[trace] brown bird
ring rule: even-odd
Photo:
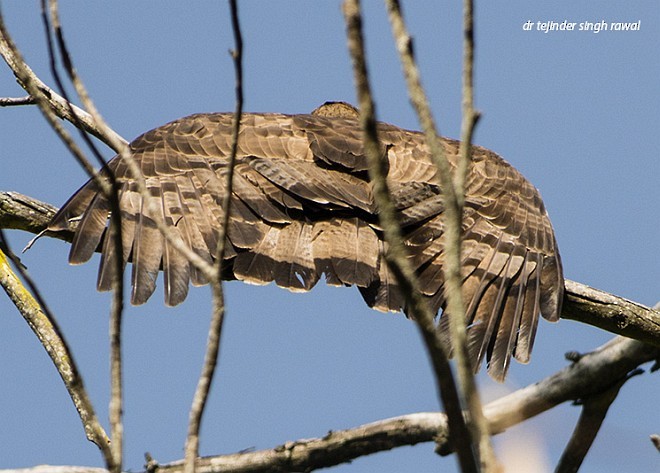
[[[356,285],[369,306],[381,311],[405,311],[404,300],[384,259],[386,249],[369,180],[361,130],[354,107],[339,103],[327,103],[308,115],[244,114],[241,122],[224,265],[224,277],[254,284],[274,283],[292,291],[309,291],[323,275],[328,285]],[[538,191],[515,169],[492,151],[474,145],[467,179],[462,228],[463,292],[466,303],[469,347],[475,371],[485,356],[491,377],[503,381],[512,355],[522,363],[529,361],[539,315],[554,322],[559,316],[564,286],[561,262],[552,226]],[[232,113],[196,114],[172,122],[141,135],[130,144],[131,153],[143,173],[150,196],[159,215],[181,241],[209,263],[213,260],[223,210],[221,206],[231,145]],[[422,134],[380,122],[377,129],[388,160],[387,179],[399,216],[406,246],[420,282],[420,289],[435,313],[444,307],[443,278],[443,200],[441,183]],[[159,270],[164,272],[165,304],[177,305],[186,298],[190,282],[200,286],[208,282],[161,235],[123,160],[117,155],[102,172],[103,177],[113,173],[119,183],[124,263],[132,261],[132,304],[144,304],[154,291]],[[91,179],[63,205],[48,229],[54,231],[68,229],[73,220],[79,220],[68,260],[73,264],[85,263],[99,247],[102,253],[97,289],[109,291],[113,275],[113,245],[106,239],[110,204]],[[452,167],[456,165],[459,142],[443,138],[441,142]],[[446,330],[445,317],[440,318],[440,330]]]

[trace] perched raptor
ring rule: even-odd
[[[328,285],[356,285],[369,306],[382,311],[405,311],[404,300],[383,256],[386,250],[368,175],[361,130],[353,108],[337,103],[328,103],[308,115],[244,114],[241,122],[224,266],[224,276],[255,284],[275,283],[292,291],[309,291],[323,275]],[[490,374],[499,381],[505,378],[511,356],[524,363],[529,360],[539,316],[557,321],[563,294],[562,267],[551,223],[538,192],[521,174],[492,151],[474,145],[467,179],[462,228],[463,290],[467,308],[469,346],[475,370],[485,356]],[[163,270],[165,303],[173,306],[185,300],[190,280],[196,286],[208,282],[162,237],[153,220],[162,218],[184,244],[210,263],[213,259],[221,220],[233,115],[228,112],[187,116],[143,134],[130,143],[130,150],[143,174],[158,215],[150,214],[125,164],[119,156],[111,160],[101,175],[113,174],[119,182],[124,264],[132,262],[132,304],[144,304],[154,291],[159,270]],[[443,280],[443,201],[441,181],[422,134],[380,122],[377,130],[388,161],[387,177],[411,260],[419,278],[421,290],[435,313],[444,307]],[[61,207],[48,229],[63,230],[79,219],[69,257],[71,264],[85,263],[98,248],[102,252],[97,289],[109,290],[113,274],[113,246],[106,237],[110,204],[91,179]],[[452,167],[456,164],[459,142],[443,138],[442,144]],[[440,330],[447,329],[441,317]]]

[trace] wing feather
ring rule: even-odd
[[[308,291],[324,276],[329,285],[356,285],[369,306],[382,311],[406,311],[405,300],[385,261],[386,248],[368,176],[361,129],[354,109],[325,104],[312,115],[243,114],[239,137],[223,275],[254,284],[274,283],[294,291]],[[525,363],[529,360],[539,316],[557,321],[563,295],[563,273],[555,237],[543,203],[536,189],[498,155],[475,145],[467,179],[463,226],[462,269],[470,354],[476,370],[485,357],[493,378],[504,379],[512,356]],[[197,286],[207,282],[160,233],[155,224],[158,218],[173,230],[174,238],[210,263],[215,257],[219,228],[225,211],[222,207],[231,142],[233,114],[199,114],[180,119],[140,135],[129,147],[145,178],[150,196],[142,198],[122,158],[113,158],[101,175],[112,173],[121,185],[119,200],[123,239],[122,264],[133,263],[131,303],[142,304],[154,293],[158,271],[164,271],[165,303],[174,306],[185,299],[190,281]],[[404,240],[420,282],[420,289],[435,312],[444,308],[444,203],[441,183],[422,134],[379,123],[382,154],[387,157],[387,178],[400,219]],[[114,248],[106,234],[110,205],[92,180],[71,197],[51,222],[49,230],[75,229],[69,260],[73,263],[86,262],[95,251],[102,251],[97,288],[108,290],[114,277]],[[452,167],[458,158],[459,142],[442,138],[442,144]],[[448,318],[441,316],[438,329],[447,340]]]

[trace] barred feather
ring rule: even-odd
[[[309,291],[323,275],[329,285],[356,285],[370,307],[385,311],[405,310],[405,301],[383,257],[386,251],[368,176],[361,131],[354,109],[344,104],[326,104],[310,115],[244,114],[240,131],[223,275],[255,284],[275,283],[293,291]],[[463,288],[467,311],[469,349],[476,370],[485,357],[492,377],[503,380],[512,355],[522,363],[529,360],[539,316],[557,321],[563,295],[563,274],[553,230],[538,192],[520,173],[491,151],[474,145],[467,181],[463,229]],[[164,271],[165,303],[173,306],[185,300],[190,280],[197,286],[207,282],[163,236],[154,224],[157,218],[173,229],[174,238],[211,263],[214,257],[220,223],[225,210],[221,207],[231,143],[232,114],[195,114],[172,122],[143,134],[130,144],[131,151],[144,176],[149,193],[147,200],[138,194],[126,166],[118,156],[111,160],[101,175],[112,173],[121,185],[119,196],[123,238],[122,264],[133,263],[131,303],[144,304],[155,290],[158,271]],[[422,134],[379,123],[380,144],[389,164],[387,177],[400,218],[405,241],[420,281],[420,289],[435,311],[445,308],[442,266],[444,257],[442,185]],[[69,257],[71,263],[85,263],[95,251],[102,251],[98,290],[109,290],[114,275],[114,246],[105,235],[111,205],[91,180],[62,207],[48,228],[53,231],[69,228],[72,219],[80,217]],[[442,143],[451,165],[456,165],[459,143],[445,138]],[[448,318],[442,315],[438,329],[445,332]]]

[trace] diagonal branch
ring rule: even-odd
[[[229,4],[235,43],[235,49],[232,53],[235,69],[236,104],[232,127],[231,150],[228,162],[228,170],[226,178],[225,193],[222,200],[223,218],[219,231],[214,269],[217,275],[211,280],[213,299],[213,307],[203,368],[200,375],[189,416],[189,429],[184,449],[185,453],[184,469],[185,473],[194,473],[196,468],[196,462],[199,452],[199,434],[202,418],[217,365],[222,331],[225,313],[224,291],[222,281],[222,269],[227,239],[226,237],[230,214],[234,172],[237,152],[241,118],[243,107],[243,71],[242,66],[243,44],[238,15],[238,8],[236,0],[230,0]]]
[[[122,414],[123,408],[122,349],[123,292],[122,229],[119,204],[118,182],[111,175],[110,188],[106,192],[110,205],[110,217],[113,222],[110,228],[108,237],[114,246],[114,257],[111,263],[115,268],[111,286],[113,295],[110,312],[109,337],[110,343],[110,393],[109,416],[111,431],[111,446],[113,461],[106,466],[114,472],[121,472],[123,461],[123,427]],[[46,35],[52,73],[65,100],[70,103],[56,64],[55,38],[64,68],[80,99],[102,131],[106,133],[109,129],[89,96],[85,87],[75,69],[65,41],[59,17],[57,0],[41,0],[42,8],[42,18]],[[73,110],[70,110],[83,140],[87,145],[100,164],[105,165],[105,160],[87,132],[83,130],[78,117]],[[117,142],[113,146],[123,149],[123,143]],[[90,167],[85,160],[81,160],[84,167]],[[94,173],[95,179],[101,180],[99,176]],[[115,138],[110,134],[110,141]]]
[[[0,248],[0,284],[41,343],[51,359],[64,383],[67,390],[81,419],[87,438],[99,447],[107,463],[111,464],[112,455],[109,445],[109,439],[97,417],[72,354],[54,318],[23,285],[20,279],[12,270],[7,255],[12,256],[10,251],[5,242],[0,229],[0,240],[5,248]],[[16,267],[20,268],[20,262],[14,261]]]
[[[642,370],[633,370],[614,382],[610,388],[591,396],[579,400],[583,405],[582,411],[575,429],[563,453],[555,470],[556,473],[573,473],[578,471],[585,457],[592,445],[610,407],[625,382],[635,375],[641,374]]]
[[[241,472],[246,473],[310,471],[349,462],[359,457],[403,446],[436,441],[442,454],[448,454],[452,452],[448,432],[446,414],[434,413],[416,413],[382,420],[350,429],[333,431],[322,437],[289,442],[271,449],[200,458],[197,464],[197,473]],[[660,348],[644,344],[638,341],[617,337],[596,350],[583,356],[579,360],[537,383],[530,385],[486,405],[484,411],[491,433],[495,435],[530,418],[547,411],[564,402],[592,397],[607,391],[618,381],[642,365],[660,357]],[[20,470],[0,470],[0,473],[62,473],[62,467],[47,466]],[[182,473],[183,461],[153,466],[161,473]],[[102,469],[79,467],[66,467],[77,473],[105,473]]]
[[[32,83],[56,115],[72,123],[79,122],[85,131],[91,134],[99,139],[117,152],[120,150],[114,147],[114,143],[119,142],[125,144],[129,143],[113,130],[107,130],[100,128],[93,116],[80,108],[68,102],[65,98],[58,94],[41,81],[27,64],[13,52],[8,35],[3,32],[0,36],[0,54],[14,74],[19,85],[29,93],[28,97],[21,99],[27,102],[23,104],[37,104],[37,95],[28,91],[28,80]],[[0,102],[0,106],[8,106],[17,105],[17,101],[5,100]]]
[[[451,343],[456,361],[460,390],[470,417],[469,425],[472,441],[475,445],[481,469],[486,472],[498,471],[499,467],[491,442],[473,372],[468,349],[465,307],[462,295],[461,252],[461,233],[464,198],[464,185],[470,160],[470,144],[474,127],[478,117],[473,108],[473,71],[474,49],[473,26],[473,6],[471,0],[464,0],[463,28],[464,36],[463,88],[463,121],[461,127],[461,141],[456,173],[451,172],[448,160],[440,144],[439,136],[425,92],[421,83],[421,76],[413,54],[412,40],[407,30],[398,0],[386,0],[387,8],[410,97],[425,135],[432,159],[438,169],[443,188],[443,201],[445,209],[444,252],[443,270],[446,304],[443,316],[448,318]]]
[[[656,308],[651,309],[643,305],[589,286],[573,281],[565,280],[565,292],[561,317],[589,324],[610,332],[642,341],[660,347],[660,310]]]
[[[452,433],[457,450],[458,461],[464,473],[478,471],[478,454],[475,458],[469,430],[462,411],[460,398],[447,356],[435,325],[434,316],[421,294],[415,273],[407,256],[396,211],[390,194],[386,177],[386,157],[379,142],[375,117],[375,108],[371,95],[365,57],[362,30],[362,17],[358,0],[345,0],[343,7],[347,30],[349,52],[352,59],[356,86],[360,107],[360,121],[363,132],[364,146],[369,165],[369,174],[373,187],[374,199],[378,207],[378,217],[388,246],[384,256],[406,300],[409,315],[415,321],[423,339],[433,367],[440,400],[448,412]]]
[[[610,293],[570,280],[566,280],[561,317],[594,326],[609,332],[627,337],[660,347],[660,311]],[[0,229],[15,229],[37,234],[44,230],[58,209],[49,204],[16,192],[0,191]],[[45,233],[45,236],[71,241],[73,237],[73,231],[69,232]]]

